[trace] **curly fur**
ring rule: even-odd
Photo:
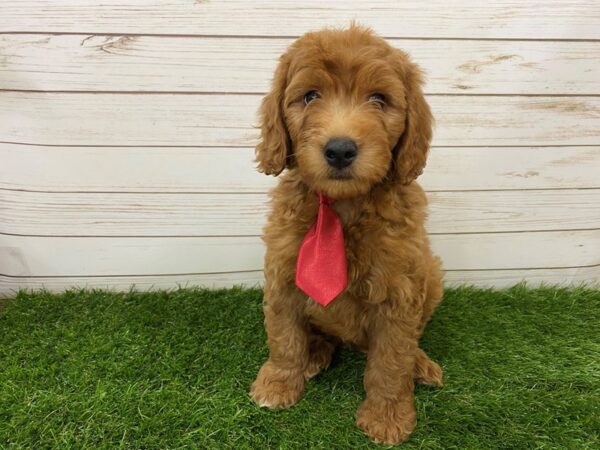
[[[264,313],[270,356],[259,372],[251,390],[252,397],[260,406],[289,407],[301,398],[306,381],[328,366],[336,346],[340,344],[352,345],[368,354],[364,382],[366,398],[358,410],[357,425],[375,441],[392,444],[406,440],[415,427],[414,381],[435,385],[442,384],[442,371],[418,346],[418,341],[428,320],[442,297],[442,279],[439,260],[432,255],[424,226],[426,215],[426,196],[415,180],[424,169],[432,133],[432,115],[421,90],[422,73],[404,52],[393,48],[369,30],[354,25],[345,30],[325,30],[307,34],[295,41],[281,58],[274,77],[272,89],[265,97],[260,108],[261,140],[256,149],[258,169],[266,174],[281,175],[279,184],[272,192],[272,210],[264,231],[266,247]],[[348,269],[349,286],[327,309],[307,298],[294,284],[297,254],[301,241],[316,218],[318,206],[316,191],[335,199],[333,206],[343,223]],[[333,137],[352,138],[358,145],[358,156],[342,178],[333,173],[323,157],[323,146]],[[385,94],[385,105],[382,109],[368,99],[373,92]],[[317,89],[321,97],[305,105],[303,99],[306,92]]]

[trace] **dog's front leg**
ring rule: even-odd
[[[266,287],[264,308],[266,333],[268,337],[269,357],[260,370],[251,389],[251,396],[258,405],[271,408],[283,408],[292,406],[299,401],[304,391],[305,383],[304,372],[308,364],[309,350],[309,339],[307,323],[302,310],[305,300],[293,286],[286,289],[275,289]]]
[[[416,424],[416,416],[414,404],[414,370],[417,341],[412,322],[390,317],[382,311],[377,311],[369,329],[369,343],[364,381],[366,398],[359,408],[357,415],[357,426],[376,442],[390,444],[397,444],[408,439]]]

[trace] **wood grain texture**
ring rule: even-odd
[[[235,272],[262,269],[263,245],[258,237],[234,237],[225,239],[208,237],[200,238],[53,238],[12,236],[0,235],[0,274],[11,276],[91,276],[183,274],[192,273]]]
[[[148,277],[140,276],[105,277],[8,277],[0,275],[0,297],[13,297],[19,289],[37,290],[42,289],[58,292],[73,288],[93,288],[123,291],[128,291],[133,287],[140,290],[175,289],[182,287],[190,287],[197,286],[214,288],[219,287],[230,287],[234,285],[242,285],[250,287],[261,286],[263,281],[263,271],[251,271],[216,274],[158,275]],[[526,280],[528,285],[532,287],[550,283],[565,286],[571,286],[586,283],[591,286],[597,286],[600,278],[600,266],[553,269],[497,270],[463,271],[447,271],[445,277],[446,286],[451,286],[467,284],[484,287],[494,286],[498,288],[509,287]]]
[[[149,192],[171,193],[182,192],[205,193],[264,193],[276,183],[276,179],[259,173],[255,169],[253,148],[87,147],[55,147],[20,145],[0,143],[0,189],[64,192]],[[461,148],[435,147],[431,151],[427,167],[419,181],[427,191],[511,189],[600,188],[600,146],[594,147],[543,147],[519,148],[501,147]]]
[[[600,229],[600,190],[529,190],[527,191],[445,192],[429,192],[430,210],[428,230],[433,233],[454,233],[524,231],[591,229]],[[597,247],[600,254],[600,241],[597,241]]]
[[[118,94],[1,92],[0,97],[0,141],[36,144],[69,145],[176,145],[209,146],[254,146],[257,137],[256,114],[260,99],[259,95],[230,95]],[[437,121],[437,126],[433,143],[438,146],[583,145],[600,145],[600,97],[577,97],[429,96],[429,101]]]
[[[516,147],[450,148],[438,147],[431,150],[427,166],[419,181],[428,191],[461,190],[477,190],[496,189],[503,190],[571,188],[593,188],[600,187],[600,179],[597,175],[600,171],[600,146],[592,147]]]
[[[259,237],[233,237],[225,238],[205,237],[107,238],[41,237],[0,235],[0,274],[8,276],[104,276],[127,275],[156,275],[234,272],[262,269],[264,249]],[[434,250],[442,259],[447,270],[471,270],[547,268],[600,265],[600,229],[597,230],[536,232],[433,235],[431,241]]]
[[[0,217],[0,233],[9,234],[49,236],[220,236],[260,235],[269,209],[267,196],[263,194],[191,194],[51,193],[0,191],[0,203],[2,210]],[[600,189],[584,190],[477,191],[439,192],[430,193],[428,232],[436,234],[585,229],[600,228]]]
[[[8,277],[0,274],[0,297],[14,297],[19,290],[37,290],[44,289],[54,292],[59,292],[75,288],[103,289],[115,291],[128,291],[133,288],[139,290],[176,289],[180,287],[189,287],[224,288],[240,285],[248,287],[257,287],[263,284],[263,271],[258,271],[178,275],[127,276],[109,277],[111,276],[76,277]]]
[[[431,241],[434,252],[442,258],[444,268],[448,270],[480,270],[546,268],[600,265],[600,229],[594,230],[570,231],[527,232],[507,233],[458,234],[438,235],[431,236]]]
[[[217,287],[262,282],[263,245],[258,236],[267,210],[265,193],[277,180],[255,172],[252,146],[257,142],[256,111],[262,94],[267,90],[277,57],[298,34],[327,25],[346,26],[356,18],[410,53],[429,75],[426,91],[438,123],[428,166],[420,181],[430,195],[432,246],[445,262],[447,284],[465,283],[502,287],[527,279],[531,284],[600,282],[600,19],[600,3],[596,0],[492,0],[484,3],[474,0],[341,1],[149,0],[1,0],[0,5],[0,234],[0,295],[9,295],[17,287],[61,290],[71,285],[128,289],[132,283],[143,289],[170,288],[183,284]]]
[[[577,286],[585,284],[591,287],[600,287],[600,265],[588,267],[580,267],[553,269],[481,270],[467,271],[447,271],[444,278],[446,286],[472,285],[480,287],[486,287],[505,288],[513,286],[518,283],[526,282],[529,287],[536,287],[542,285]]]
[[[51,91],[84,91],[241,92],[266,93],[278,58],[292,39],[229,38],[91,35],[0,35],[0,53],[3,57],[0,67],[0,89]],[[581,95],[600,94],[600,42],[436,40],[413,40],[391,39],[389,43],[408,52],[427,74],[426,94],[574,94]]]
[[[198,1],[164,0],[105,0],[101,2],[62,0],[3,0],[0,4],[0,31],[71,32],[106,33],[238,35],[294,36],[325,25],[344,26],[354,19],[372,27],[386,37],[421,37],[498,38],[595,39],[599,38],[600,8],[596,0],[529,0],[525,2],[514,0],[493,0],[483,3],[475,0],[454,1],[450,4],[443,0],[393,2],[388,0],[361,1],[355,0],[325,2],[317,0],[267,0],[256,2],[241,0]]]
[[[253,148],[146,147],[55,147],[20,145],[0,143],[0,188],[50,191],[107,192],[265,192],[275,184],[275,178],[259,173],[255,168]]]

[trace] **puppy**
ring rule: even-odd
[[[367,396],[357,411],[357,426],[375,441],[394,445],[407,439],[415,427],[414,382],[441,386],[443,370],[418,347],[418,340],[443,293],[439,258],[433,257],[424,227],[426,216],[426,196],[415,180],[423,171],[432,135],[432,116],[421,89],[422,73],[404,52],[392,47],[369,30],[355,25],[345,30],[327,29],[306,34],[294,42],[280,59],[270,90],[260,106],[261,139],[255,150],[259,171],[280,177],[278,186],[271,192],[272,209],[263,236],[267,248],[265,260],[264,315],[270,353],[251,388],[252,399],[261,406],[273,408],[290,407],[300,400],[307,381],[329,365],[335,348],[341,344],[351,345],[367,353],[364,386]],[[325,308],[298,286],[300,248],[324,208],[329,208],[342,225],[344,260],[339,263],[345,273],[332,275],[330,281],[343,289]],[[327,269],[319,269],[317,276],[325,283],[329,282]]]

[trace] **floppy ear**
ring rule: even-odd
[[[404,131],[395,149],[396,159],[396,177],[403,184],[409,184],[421,174],[425,166],[432,135],[433,119],[429,106],[424,97],[421,87],[423,83],[423,74],[416,64],[410,61],[407,55],[398,50],[398,70],[404,83],[407,106]]]
[[[261,135],[260,140],[255,150],[256,161],[258,165],[258,170],[268,175],[278,176],[289,164],[291,156],[291,141],[286,126],[283,111],[284,92],[286,88],[289,63],[284,55],[280,60],[273,79],[271,90],[263,99],[259,111]]]

